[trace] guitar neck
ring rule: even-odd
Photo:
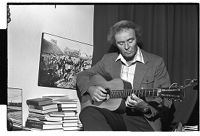
[[[137,96],[140,97],[154,97],[159,96],[159,89],[141,89],[137,90],[131,89],[126,89],[122,90],[110,90],[109,94],[110,96],[110,98],[125,98],[127,97],[133,93]]]

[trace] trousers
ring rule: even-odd
[[[88,106],[81,111],[79,116],[80,120],[83,125],[83,130],[86,131],[153,131],[153,129],[146,120],[143,116],[133,115],[129,115],[126,113],[120,114],[109,110],[96,107]]]

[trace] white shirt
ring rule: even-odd
[[[121,73],[120,75],[121,79],[122,79],[131,83],[133,89],[133,82],[135,74],[136,62],[139,62],[144,63],[144,59],[140,48],[138,47],[137,46],[137,51],[135,55],[135,56],[131,62],[131,63],[129,62],[128,64],[127,62],[121,54],[119,54],[119,55],[116,60],[116,61],[120,60],[122,63],[121,69]]]

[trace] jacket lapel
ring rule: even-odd
[[[148,64],[149,60],[147,56],[146,55],[145,50],[144,52],[141,48],[141,50],[144,60],[144,64],[140,62],[137,62],[136,65],[135,74],[133,83],[133,87],[136,89],[140,89],[141,87],[141,83],[148,68]]]
[[[120,78],[121,68],[121,61],[116,61],[113,66],[113,70],[112,68],[111,70],[113,74],[113,78]]]
[[[143,78],[148,68],[145,64],[138,62],[136,64],[135,74],[133,84],[134,89],[139,89]]]

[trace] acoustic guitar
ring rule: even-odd
[[[125,110],[125,100],[127,97],[133,93],[137,96],[141,98],[144,97],[156,97],[167,98],[171,100],[177,100],[181,101],[184,96],[184,90],[183,92],[181,88],[164,88],[144,89],[138,89],[140,90],[130,89],[132,88],[130,83],[122,80],[122,79],[119,78],[108,81],[104,79],[101,75],[95,75],[90,78],[90,83],[91,81],[92,85],[100,86],[106,89],[108,96],[109,94],[109,99],[101,102],[96,102],[92,100],[89,94],[84,94],[81,98],[81,109],[83,109],[88,106],[94,106],[107,109],[111,111],[124,112]]]

